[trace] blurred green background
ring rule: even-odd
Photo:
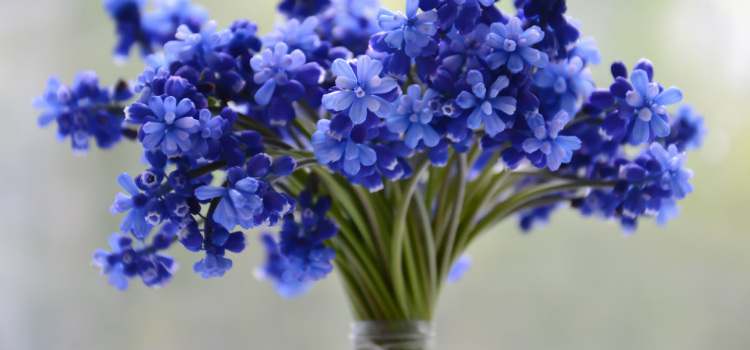
[[[445,287],[437,317],[439,349],[750,349],[750,127],[747,122],[750,106],[750,3],[746,0],[569,0],[569,14],[582,22],[583,35],[596,37],[605,63],[593,69],[598,86],[609,86],[608,62],[622,59],[630,68],[643,55],[654,62],[659,83],[681,87],[685,97],[704,113],[710,132],[702,149],[689,155],[688,165],[696,171],[695,193],[682,202],[682,215],[663,229],[644,219],[636,235],[624,238],[617,224],[582,218],[572,210],[556,212],[550,225],[523,236],[515,222],[507,222],[469,248],[475,264],[460,283]],[[98,0],[0,0],[0,95],[3,125],[0,147],[0,349],[79,348],[348,349],[349,311],[338,279],[334,274],[301,299],[282,300],[269,285],[253,279],[252,269],[264,259],[254,231],[247,252],[234,256],[234,269],[222,279],[203,280],[190,269],[199,256],[179,248],[171,251],[182,266],[167,289],[151,290],[136,281],[126,293],[117,292],[89,265],[94,248],[105,247],[107,234],[116,231],[121,217],[108,214],[108,208],[119,189],[114,178],[122,172],[139,173],[144,167],[138,162],[139,144],[125,142],[112,151],[93,150],[85,157],[74,156],[67,145],[56,142],[52,128],[41,130],[36,127],[37,112],[30,107],[31,98],[42,93],[48,75],[58,74],[67,85],[77,70],[96,69],[103,84],[111,84],[119,77],[134,79],[143,66],[137,58],[122,66],[114,66],[110,52],[114,43],[113,28]],[[263,33],[270,29],[274,18],[274,1],[201,1],[222,27],[239,17],[258,21]],[[404,1],[388,0],[386,6],[401,10]],[[500,6],[507,10],[512,1],[502,0]]]

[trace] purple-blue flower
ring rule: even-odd
[[[555,171],[559,169],[562,163],[566,163],[570,162],[574,150],[580,149],[581,145],[581,140],[576,136],[567,136],[559,135],[569,120],[569,114],[563,110],[557,113],[550,122],[546,123],[543,117],[539,114],[534,114],[526,118],[527,122],[534,135],[534,138],[528,138],[523,142],[522,146],[525,152],[530,153],[540,151],[545,155],[547,165],[551,171]]]
[[[490,135],[493,136],[503,131],[506,127],[505,123],[501,118],[497,111],[506,116],[510,116],[514,114],[516,109],[516,99],[510,96],[499,96],[500,92],[509,86],[510,82],[507,76],[500,76],[493,82],[488,92],[485,82],[485,78],[479,70],[470,70],[467,76],[467,81],[471,87],[471,92],[467,91],[462,91],[456,99],[456,103],[466,111],[470,111],[467,120],[467,126],[471,129],[478,129],[483,123],[485,131]]]
[[[537,70],[533,77],[533,84],[540,89],[538,96],[542,104],[548,106],[554,114],[560,109],[565,111],[571,115],[575,115],[581,107],[581,100],[586,101],[590,97],[594,90],[593,78],[590,70],[584,66],[584,63],[581,58],[576,55],[571,58],[554,63],[543,69]]]
[[[693,185],[688,181],[694,176],[694,172],[690,169],[685,168],[687,156],[685,152],[680,153],[675,145],[669,145],[666,150],[660,143],[653,143],[649,148],[649,153],[659,164],[659,170],[662,174],[659,180],[659,185],[663,191],[670,191],[676,199],[684,199],[687,195],[693,191]]]
[[[516,17],[512,17],[509,21],[507,25],[497,22],[490,26],[491,33],[487,35],[487,45],[491,49],[491,53],[486,57],[487,65],[494,70],[505,64],[511,73],[518,73],[524,68],[524,62],[539,68],[544,68],[550,63],[547,54],[531,47],[532,45],[537,43],[544,38],[544,34],[538,26],[533,26],[523,31],[521,21]]]
[[[145,194],[140,191],[129,174],[125,173],[118,176],[117,181],[120,186],[129,194],[119,193],[117,194],[114,202],[110,208],[110,213],[115,214],[128,212],[121,222],[120,229],[123,233],[133,233],[135,237],[142,239],[147,236],[151,228],[162,221],[163,213],[155,208],[156,200]],[[147,221],[147,216],[157,216],[156,219],[151,218]],[[149,209],[155,209],[153,214]]]
[[[382,62],[363,55],[358,58],[354,64],[341,59],[333,61],[332,70],[336,76],[336,86],[340,89],[329,93],[323,96],[322,103],[328,110],[339,111],[349,110],[348,114],[354,124],[361,124],[366,120],[368,110],[381,117],[387,116],[391,111],[391,103],[378,95],[388,93],[397,88],[397,82],[392,77],[380,77],[383,67]],[[356,64],[356,73],[352,66]]]
[[[400,134],[405,134],[405,144],[411,148],[415,148],[418,144],[422,139],[427,147],[433,147],[437,145],[440,140],[439,135],[430,124],[433,118],[434,112],[430,107],[428,103],[440,96],[438,92],[429,88],[422,98],[421,85],[412,85],[407,88],[407,94],[402,96],[394,103],[395,111],[390,115],[385,117],[387,127],[392,132]]]
[[[260,183],[258,180],[248,176],[246,172],[240,168],[236,167],[227,170],[231,177],[230,178],[229,188],[214,186],[202,186],[195,189],[195,196],[200,200],[206,200],[223,196],[218,205],[214,213],[212,218],[226,229],[231,230],[238,226],[248,229],[256,226],[255,217],[259,215],[263,208],[263,199],[257,193]]]
[[[422,12],[418,14],[419,4],[419,0],[406,0],[406,14],[399,12],[392,12],[388,9],[382,8],[378,14],[378,22],[382,29],[388,31],[385,41],[390,48],[398,50],[403,48],[407,56],[414,58],[420,55],[423,49],[429,44],[432,35],[435,35],[438,29],[436,22],[438,18],[437,12],[433,11]]]
[[[296,96],[302,96],[305,90],[301,83],[294,79],[294,75],[298,69],[302,68],[306,62],[306,58],[304,53],[298,49],[288,53],[288,48],[285,43],[281,42],[275,45],[274,50],[266,49],[258,55],[253,56],[250,62],[255,73],[253,78],[256,84],[262,84],[261,88],[255,93],[255,101],[261,105],[268,105],[273,95],[277,88],[283,88],[287,90],[297,90],[291,93]],[[303,81],[317,81],[321,74],[321,70],[313,64],[307,69],[302,73],[311,77],[305,77]]]
[[[603,124],[604,129],[611,135],[620,134],[631,126],[630,139],[635,144],[648,142],[652,135],[659,137],[665,137],[670,134],[669,115],[665,107],[682,101],[682,93],[680,89],[675,87],[664,89],[657,83],[652,81],[653,77],[653,67],[648,60],[642,59],[630,75],[630,83],[622,76],[617,76],[614,83],[610,87],[611,93],[620,100],[617,105],[619,121],[610,116]],[[615,65],[619,70],[621,64],[615,63],[612,70],[615,71]]]
[[[321,42],[320,37],[314,32],[320,23],[317,17],[309,17],[301,22],[294,18],[287,21],[285,23],[276,25],[274,31],[263,36],[263,44],[267,47],[274,47],[279,43],[284,42],[291,50],[299,49],[306,53],[314,50],[320,46]]]
[[[312,136],[313,151],[319,163],[324,165],[336,162],[342,160],[345,172],[350,175],[356,175],[360,170],[361,166],[369,166],[375,164],[377,159],[377,155],[375,151],[370,145],[365,143],[365,137],[366,131],[364,127],[357,126],[353,127],[349,137],[336,136],[330,132],[330,127],[331,121],[323,119],[318,121],[317,126],[317,130]]]
[[[191,135],[200,130],[200,122],[192,117],[196,114],[195,105],[190,99],[183,99],[177,103],[177,99],[173,96],[161,97],[154,96],[149,101],[149,106],[153,114],[154,120],[146,122],[142,127],[144,135],[142,142],[144,149],[153,149],[160,146],[163,153],[167,155],[172,155],[176,154],[180,151],[187,152],[191,149],[192,145]]]

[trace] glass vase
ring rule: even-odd
[[[365,320],[352,322],[350,339],[352,340],[354,350],[427,350],[434,349],[435,341],[435,330],[434,325],[431,321],[421,320]]]

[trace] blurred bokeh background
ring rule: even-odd
[[[439,349],[750,349],[750,74],[750,2],[743,0],[569,0],[569,14],[582,22],[583,35],[595,37],[606,63],[593,69],[598,86],[610,85],[608,62],[620,59],[630,66],[645,55],[654,62],[659,83],[681,87],[686,99],[704,113],[710,132],[702,149],[689,155],[688,165],[696,171],[695,192],[682,203],[682,215],[664,228],[644,219],[637,234],[625,238],[616,224],[581,217],[570,209],[555,213],[550,225],[523,236],[514,221],[503,224],[468,249],[475,263],[460,283],[445,287],[437,316]],[[250,232],[250,248],[236,257],[233,270],[221,279],[203,280],[190,269],[199,256],[177,247],[171,251],[182,266],[167,289],[150,290],[136,280],[127,292],[118,292],[89,265],[94,248],[106,247],[107,234],[116,231],[121,217],[107,213],[118,186],[114,178],[122,172],[139,173],[144,167],[138,162],[139,144],[125,142],[111,151],[93,150],[83,157],[73,155],[68,145],[56,142],[53,129],[38,130],[30,99],[42,93],[48,75],[57,74],[67,85],[78,70],[96,70],[103,84],[111,84],[119,77],[134,79],[143,66],[135,56],[125,66],[114,66],[110,52],[114,43],[113,28],[98,0],[0,0],[0,102],[3,120],[0,145],[0,349],[48,348],[75,349],[87,348],[348,349],[349,311],[336,275],[316,285],[306,297],[286,301],[275,294],[270,285],[254,280],[252,270],[263,258],[256,232]],[[273,0],[204,0],[200,2],[223,27],[238,17],[257,21],[265,33],[276,19]],[[386,0],[388,8],[402,9],[404,1]],[[511,6],[511,0],[501,0],[503,10]]]

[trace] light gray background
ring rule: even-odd
[[[584,35],[596,37],[606,63],[594,69],[598,86],[609,86],[608,63],[619,58],[631,67],[643,55],[654,60],[658,82],[681,87],[686,99],[704,112],[711,132],[702,151],[691,153],[687,164],[696,171],[696,191],[682,203],[683,214],[664,229],[644,220],[636,236],[624,238],[617,225],[581,217],[568,209],[554,215],[552,224],[529,235],[521,235],[514,222],[507,222],[469,248],[476,264],[459,284],[446,287],[438,311],[438,340],[440,349],[750,349],[750,128],[747,123],[750,98],[750,27],[747,21],[750,5],[746,0],[607,0],[569,0],[569,14],[582,21]],[[263,259],[253,231],[247,252],[233,257],[234,267],[224,279],[204,280],[191,272],[192,263],[201,257],[178,247],[172,251],[182,266],[169,287],[161,290],[147,289],[138,281],[124,294],[109,286],[89,264],[92,250],[106,246],[106,236],[117,229],[121,217],[108,214],[108,208],[119,189],[115,179],[120,172],[140,173],[139,144],[125,143],[111,151],[92,150],[86,157],[73,156],[67,144],[56,143],[53,128],[41,130],[36,127],[37,112],[30,107],[31,98],[42,93],[47,76],[57,74],[68,84],[77,70],[95,69],[106,85],[120,76],[133,79],[143,66],[137,59],[120,68],[112,64],[113,28],[97,0],[0,0],[0,109],[3,120],[0,143],[0,348],[88,348],[347,349],[349,314],[337,276],[333,275],[301,299],[283,300],[266,284],[253,280],[252,269]],[[258,21],[263,31],[270,29],[274,11],[271,1],[202,1],[222,27],[241,16]],[[391,9],[402,9],[404,2],[392,0],[386,2]],[[504,0],[500,6],[507,8],[512,1]]]

